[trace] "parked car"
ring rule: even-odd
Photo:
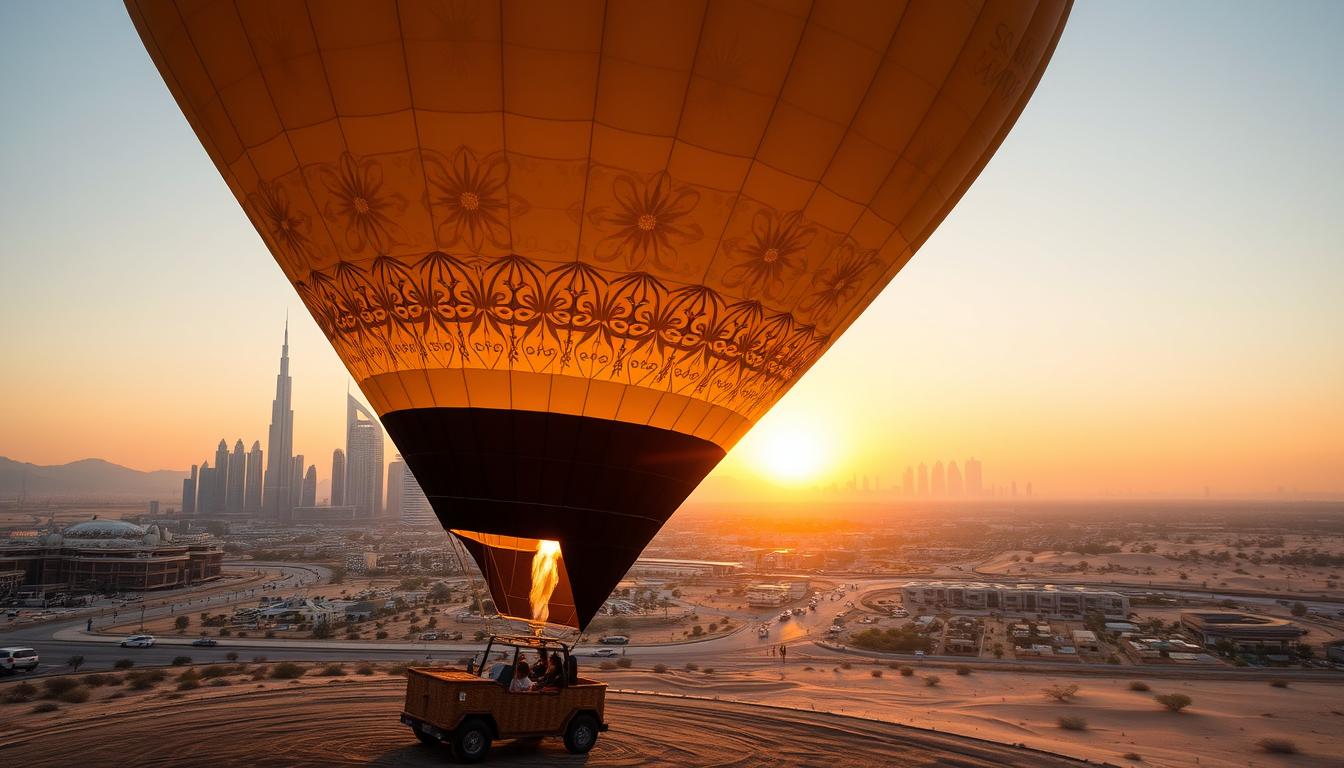
[[[625,645],[629,643],[629,637],[621,635],[611,635],[609,636],[604,636],[599,639],[599,643],[607,645]]]
[[[21,671],[30,672],[37,668],[40,660],[39,655],[34,649],[23,647],[0,648],[0,672],[11,674]]]
[[[439,639],[439,636],[437,632],[425,632],[420,635],[419,638],[422,641],[435,641]]]
[[[459,631],[454,631],[439,635],[440,639],[450,641],[459,641],[463,640],[463,633]]]
[[[214,647],[218,645],[218,641],[212,638],[202,637],[193,641],[190,645],[197,647]]]
[[[146,648],[155,646],[156,640],[154,636],[146,634],[132,635],[120,642],[120,647],[141,647]]]

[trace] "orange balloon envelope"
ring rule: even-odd
[[[584,628],[661,525],[743,434],[796,382],[921,246],[978,174],[1021,112],[1053,52],[1070,8],[1070,0],[871,0],[525,2],[516,0],[126,0],[134,24],[180,108],[253,224],[383,421],[446,529],[459,536],[483,570],[504,615]]]

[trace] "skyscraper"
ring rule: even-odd
[[[229,459],[227,475],[225,498],[225,511],[230,514],[242,514],[245,490],[246,456],[242,440],[238,438]]]
[[[315,465],[309,465],[303,479],[300,506],[308,508],[316,506],[317,475]]]
[[[932,494],[939,497],[944,496],[946,492],[944,465],[941,461],[937,461],[934,466],[932,473]]]
[[[198,465],[193,464],[191,468],[191,473],[189,478],[183,480],[182,505],[182,515],[187,516],[194,515],[196,511],[196,489],[198,481]]]
[[[904,472],[902,486],[903,494],[908,497],[914,495],[914,476],[913,469],[908,465]]]
[[[927,496],[929,491],[928,472],[926,465],[921,462],[918,468],[918,496]]]
[[[213,514],[212,501],[214,494],[215,470],[210,467],[208,461],[204,461],[201,466],[197,488],[197,501],[195,507],[197,515],[208,515]]]
[[[222,437],[217,448],[214,482],[212,483],[211,506],[209,511],[213,514],[220,514],[226,511],[226,502],[228,483],[228,468],[230,455],[226,441]]]
[[[264,483],[262,511],[264,516],[277,519],[286,516],[292,506],[293,417],[292,402],[292,382],[289,372],[287,321],[286,323],[275,396],[273,401],[267,448],[268,455]]]
[[[386,516],[390,519],[398,520],[402,519],[403,489],[403,476],[407,471],[406,465],[398,453],[393,461],[389,462],[387,472],[387,491]]]
[[[291,465],[292,470],[290,487],[291,491],[290,505],[291,509],[302,505],[304,474],[304,456],[300,454],[293,457]]]
[[[259,514],[262,508],[263,470],[263,452],[259,441],[254,441],[246,459],[244,505],[243,506],[244,512],[250,514]]]
[[[961,496],[963,493],[963,479],[962,474],[955,460],[948,463],[947,474],[947,484],[948,494],[952,496]]]
[[[972,496],[979,496],[983,494],[982,473],[982,469],[981,462],[974,458],[970,458],[965,461],[965,482],[967,493]]]
[[[434,526],[438,524],[438,520],[426,496],[411,471],[408,467],[402,474],[401,505],[400,520],[402,524],[410,526]]]
[[[383,498],[383,433],[381,425],[376,416],[352,396],[347,395],[347,445],[346,450],[347,466],[345,490],[345,505],[355,507],[357,517],[375,518],[381,515]]]
[[[345,500],[346,460],[344,451],[338,448],[333,451],[331,478],[331,491],[330,506],[344,506]]]

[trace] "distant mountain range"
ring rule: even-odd
[[[125,467],[100,459],[84,459],[60,465],[44,466],[0,457],[0,498],[14,498],[26,493],[27,498],[34,500],[48,498],[150,499],[169,500],[180,498],[183,479],[189,475],[183,471],[163,470],[144,472]]]

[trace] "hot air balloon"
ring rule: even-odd
[[[665,521],[743,434],[807,371],[922,245],[978,175],[1024,107],[1051,56],[1070,9],[1070,0],[826,0],[544,1],[501,0],[126,0],[135,27],[178,105],[245,212],[384,424],[447,530],[459,536],[484,573],[501,614],[582,629]]]

